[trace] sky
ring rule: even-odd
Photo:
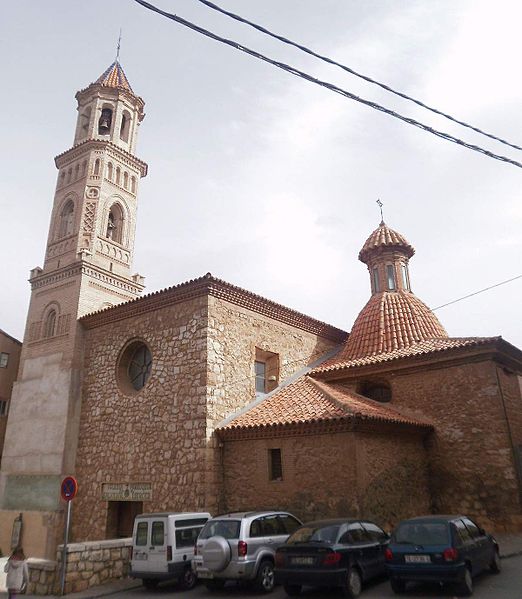
[[[20,0],[3,5],[0,38],[2,88],[0,118],[0,239],[2,243],[0,328],[21,340],[29,301],[29,270],[43,263],[57,173],[53,158],[72,146],[77,113],[74,94],[98,78],[114,59],[120,27],[122,31],[120,61],[135,92],[145,100],[146,117],[140,127],[137,156],[149,164],[149,174],[140,184],[134,271],[145,276],[146,294],[208,273],[347,331],[370,296],[367,267],[357,260],[359,250],[381,219],[376,200],[381,198],[386,224],[404,235],[417,251],[410,263],[412,290],[431,308],[522,274],[522,170],[445,141],[195,33],[128,0]],[[504,139],[522,146],[522,80],[520,70],[522,5],[516,0],[483,1],[301,0],[214,0],[223,7]],[[522,153],[476,134],[214,12],[195,0],[154,0],[157,6],[370,100],[497,153],[522,161]],[[521,279],[435,311],[450,336],[499,336],[522,348]]]

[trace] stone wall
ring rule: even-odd
[[[522,526],[518,484],[505,408],[510,417],[513,440],[522,439],[522,409],[516,376],[499,372],[503,387],[503,398],[500,389],[496,363],[489,359],[454,364],[434,365],[404,374],[397,372],[389,377],[393,394],[392,405],[408,408],[422,417],[431,419],[435,426],[435,432],[429,441],[430,479],[433,511],[441,513],[450,512],[462,512],[476,518],[482,525],[499,530],[516,528]]]
[[[132,539],[120,539],[96,542],[68,544],[67,549],[67,567],[65,577],[65,593],[72,593],[80,591],[126,577],[129,571]],[[61,562],[63,554],[63,546],[58,546],[56,561],[32,558],[28,560],[29,576],[28,593],[39,595],[59,594],[61,590]]]
[[[425,513],[429,510],[426,453],[419,435],[370,432],[342,432],[335,433],[261,439],[227,440],[224,446],[225,496],[227,511],[250,509],[287,509],[303,520],[341,516],[370,518],[384,526],[391,526],[402,518]],[[268,450],[272,448],[281,448],[283,475],[280,481],[269,481]]]

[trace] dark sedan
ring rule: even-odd
[[[328,587],[337,587],[341,589],[343,596],[351,598],[356,597],[360,594],[363,582],[385,574],[386,570],[384,553],[389,541],[389,535],[371,521],[350,519],[333,519],[306,523],[292,534],[284,545],[277,549],[275,561],[275,580],[277,584],[283,584],[286,592],[290,596],[298,596],[303,586]]]
[[[404,592],[408,581],[425,581],[441,583],[453,583],[457,585],[461,595],[471,595],[473,591],[473,577],[487,569],[497,574],[501,569],[498,544],[494,538],[466,516],[428,516],[415,518],[401,522],[393,533],[386,553],[387,567],[392,588],[395,593]]]

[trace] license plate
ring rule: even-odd
[[[315,561],[316,560],[312,557],[295,557],[291,558],[291,563],[295,565],[313,565]]]
[[[214,577],[213,573],[207,570],[199,570],[198,568],[197,573],[198,578],[205,579],[211,579]]]
[[[431,563],[431,557],[428,555],[405,555],[405,562],[410,563]]]
[[[148,558],[148,554],[144,553],[135,553],[133,557],[134,560],[147,560]]]

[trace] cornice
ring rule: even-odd
[[[124,161],[127,161],[137,168],[143,178],[146,176],[148,171],[148,165],[140,159],[113,143],[109,141],[91,139],[87,139],[77,144],[71,148],[60,154],[55,157],[55,166],[59,169],[66,165],[70,161],[76,160],[84,154],[86,150],[93,150],[97,149],[106,150],[110,150]]]
[[[345,416],[347,417],[327,420],[315,420],[307,422],[249,427],[218,429],[214,431],[221,440],[249,440],[271,438],[294,437],[309,436],[323,434],[332,434],[350,432],[393,432],[398,430],[411,432],[425,435],[435,429],[431,424],[418,424],[402,422],[394,422],[385,420],[365,418],[358,416]]]
[[[344,331],[238,287],[216,278],[209,273],[205,276],[136,299],[124,304],[110,308],[82,317],[82,324],[87,328],[93,328],[132,317],[199,297],[210,296],[218,298],[302,330],[309,332],[338,343],[343,343],[346,339],[348,334]]]

